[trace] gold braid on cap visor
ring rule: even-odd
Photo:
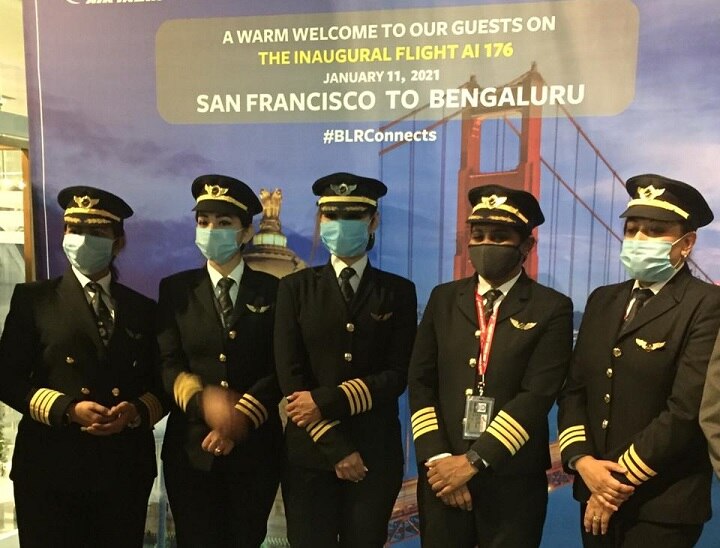
[[[244,204],[237,200],[229,196],[223,195],[218,195],[204,194],[199,196],[196,200],[198,204],[202,201],[211,200],[222,201],[230,203],[240,208],[246,212],[249,208]]]
[[[627,207],[638,206],[646,206],[655,207],[671,211],[679,215],[684,219],[689,219],[690,214],[677,206],[668,202],[662,200],[652,199],[638,198],[636,199],[630,200]]]
[[[372,206],[377,206],[377,201],[363,196],[323,196],[318,200],[317,205],[319,206],[328,203],[363,203],[368,204]]]
[[[80,214],[85,215],[93,215],[99,217],[107,218],[113,221],[118,222],[122,221],[121,217],[115,215],[105,210],[89,208],[75,207],[70,207],[65,210],[65,220],[67,220],[69,216]]]
[[[475,218],[481,220],[481,217],[477,217],[473,215],[480,209],[484,209],[495,210],[499,209],[510,213],[514,215],[526,224],[530,224],[528,220],[518,209],[506,204],[496,204],[492,205],[482,202],[473,207],[472,212],[469,218],[471,220]]]

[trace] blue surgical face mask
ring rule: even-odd
[[[369,222],[365,220],[357,220],[339,219],[325,221],[320,224],[320,236],[323,243],[329,252],[339,257],[354,257],[362,255],[366,252],[369,240],[369,231],[368,233]]]
[[[196,238],[195,243],[203,255],[208,259],[220,265],[222,265],[230,261],[233,257],[241,248],[237,241],[238,230],[234,229],[196,227]]]
[[[661,282],[669,280],[682,265],[683,261],[676,265],[671,264],[670,255],[671,248],[685,236],[683,236],[673,242],[658,240],[647,240],[625,239],[622,243],[620,258],[630,278],[644,282]]]
[[[113,256],[113,247],[114,239],[86,234],[77,234],[69,233],[64,235],[63,242],[63,249],[68,260],[75,268],[86,276],[90,276],[99,272],[105,269],[109,266]]]

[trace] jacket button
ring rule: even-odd
[[[354,324],[352,323],[347,323],[345,327],[346,327],[346,331],[351,333],[354,332],[355,328]]]
[[[118,397],[120,394],[120,389],[116,387],[112,389],[111,392],[114,397]]]
[[[81,390],[80,390],[83,395],[89,395],[90,393],[90,392],[89,388],[83,387],[82,386]]]
[[[471,388],[467,388],[465,391],[465,395],[468,396],[472,396],[473,394],[473,389]]]
[[[613,374],[613,370],[612,368],[608,368],[606,371],[606,375],[608,378],[612,378]]]
[[[614,347],[612,350],[612,355],[617,358],[621,357],[622,355],[622,350],[618,347]]]
[[[226,381],[224,380],[220,382],[220,386],[223,388],[227,388],[229,387],[229,383]]]
[[[604,419],[601,424],[602,429],[607,429],[608,425],[609,425],[609,421],[606,419]]]
[[[224,363],[225,361],[226,363],[227,359],[226,355],[221,353],[219,356],[219,361]]]
[[[480,338],[481,332],[480,330],[476,330],[474,334],[475,338],[478,339]]]
[[[350,353],[345,353],[344,356],[344,360],[348,362],[351,362],[353,358],[352,354]]]
[[[238,331],[232,330],[228,333],[229,338],[234,340],[237,336],[237,332]]]
[[[607,404],[609,404],[611,400],[611,398],[610,394],[605,394],[603,398],[603,401]]]
[[[75,363],[75,361],[73,357],[69,356],[68,355],[65,359],[65,360],[67,364],[71,364]]]
[[[477,359],[475,358],[470,358],[468,362],[468,365],[471,367],[475,367],[477,364]]]

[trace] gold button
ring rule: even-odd
[[[229,338],[234,340],[237,336],[237,332],[238,331],[232,330],[228,333]]]
[[[478,339],[480,338],[481,332],[480,330],[476,330],[474,334],[475,338]]]
[[[608,425],[609,425],[609,421],[606,419],[602,421],[601,425],[602,429],[607,429]]]
[[[69,356],[68,355],[65,359],[65,360],[67,364],[71,364],[75,363],[75,361],[73,357]]]
[[[222,362],[226,362],[227,360],[227,359],[226,355],[221,353],[219,356],[219,361]]]
[[[90,394],[90,390],[88,388],[84,387],[80,390],[82,394],[86,395]]]
[[[608,378],[612,378],[613,374],[613,370],[612,368],[608,368],[606,371],[606,375]]]
[[[612,353],[614,357],[618,358],[622,356],[622,351],[619,347],[615,347],[612,349]]]
[[[224,380],[220,382],[220,386],[224,388],[228,388],[229,387],[229,383],[226,381]]]
[[[344,356],[344,360],[348,362],[351,362],[353,357],[351,353],[345,353]]]
[[[473,392],[472,388],[467,388],[465,391],[465,395],[468,396],[472,396]]]
[[[471,367],[475,367],[477,364],[477,359],[475,358],[470,358],[468,364]]]
[[[611,400],[611,398],[610,394],[605,394],[603,398],[603,401],[607,404],[609,404]]]
[[[119,388],[116,387],[112,389],[111,392],[113,396],[117,397],[120,395],[120,391]]]
[[[347,332],[354,332],[355,328],[354,324],[352,323],[348,323],[347,322],[346,327]]]

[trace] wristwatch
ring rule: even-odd
[[[475,469],[479,471],[484,469],[485,465],[482,459],[478,453],[471,449],[466,452],[465,455],[468,461]]]

